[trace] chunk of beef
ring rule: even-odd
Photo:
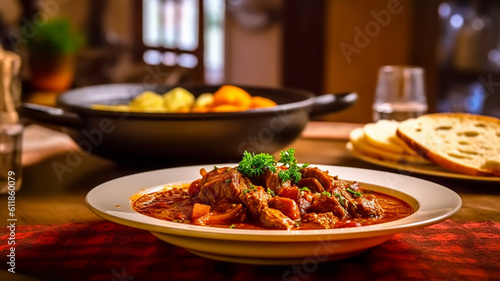
[[[301,221],[301,229],[328,229],[335,228],[336,225],[339,221],[339,219],[330,212],[325,212],[327,213],[309,213],[303,216],[303,217]]]
[[[346,181],[338,179],[332,181],[332,187],[329,192],[339,201],[344,209],[353,217],[359,217],[356,211],[356,205],[354,204],[353,197],[351,193],[347,191],[347,188],[351,185]]]
[[[300,197],[300,192],[298,188],[297,187],[287,186],[282,186],[275,194],[278,196],[288,198],[298,202],[298,201]]]
[[[334,189],[332,189],[332,193],[342,197],[343,199],[343,207],[347,210],[351,217],[357,218],[368,217],[377,217],[383,214],[383,210],[374,196],[366,196],[366,194],[362,194],[358,182],[351,183],[341,180],[337,180],[333,182]]]
[[[313,200],[313,193],[308,191],[300,191],[297,186],[290,187],[282,186],[278,191],[276,195],[280,197],[288,198],[294,200],[297,204],[300,214],[305,214],[307,209],[309,208]]]
[[[268,188],[274,192],[275,192],[279,189],[281,185],[281,181],[278,175],[278,173],[273,172],[270,170],[266,170],[262,175],[260,178],[261,183],[264,188],[268,189]]]
[[[344,180],[336,178],[337,177],[331,177],[331,185],[327,191],[329,192],[333,192],[341,190],[345,191],[351,184],[348,182]]]
[[[268,207],[268,203],[269,195],[265,192],[263,187],[251,185],[240,193],[239,197],[241,201],[245,204],[250,212],[254,216],[259,216],[263,209]]]
[[[323,186],[319,181],[317,178],[311,177],[307,177],[309,178],[303,178],[298,182],[298,186],[302,188],[303,187],[307,187],[309,190],[322,193],[321,192],[325,191],[325,190]]]
[[[298,205],[300,213],[303,215],[307,212],[307,210],[311,205],[312,201],[307,200],[307,198],[301,197],[298,201]]]
[[[353,191],[357,192],[361,192],[362,191],[359,186],[359,183],[355,181],[356,182],[353,182],[349,184],[349,188]]]
[[[199,183],[199,187],[198,200],[203,203],[208,204],[217,205],[225,201],[235,203],[239,203],[239,196],[243,190],[248,189],[251,183],[247,178],[242,175],[234,168],[226,168],[215,169],[203,175],[202,179]]]
[[[315,196],[312,192],[308,191],[298,191],[300,192],[299,195],[300,197],[297,202],[301,213],[303,216],[307,211],[308,209],[311,205]]]
[[[269,195],[265,192],[263,187],[259,186],[255,186],[251,185],[247,190],[243,191],[240,195],[240,199],[246,206],[253,218],[259,221],[263,226],[268,228],[283,229],[290,229],[293,225],[293,221],[279,210],[268,207],[268,200],[270,199]]]
[[[283,182],[279,177],[279,172],[284,169],[288,169],[287,168],[282,166],[278,166],[277,168],[276,166],[277,172],[273,172],[270,170],[265,170],[265,172],[257,179],[256,180],[256,184],[259,184],[263,186],[266,190],[269,189],[274,192],[276,193],[277,191],[283,187],[287,187],[291,186],[291,182],[289,181],[285,181]]]
[[[365,195],[367,194],[364,195],[353,199],[356,209],[356,213],[359,214],[359,217],[378,217],[383,216],[384,212],[383,208],[379,205],[378,201],[375,196],[371,195]]]
[[[274,197],[270,199],[269,198],[268,204],[270,208],[273,208],[279,210],[286,216],[293,220],[301,219],[300,218],[300,213],[299,208],[297,204],[294,200],[288,198],[280,197]]]
[[[317,202],[311,205],[311,211],[319,211],[323,212],[329,208],[330,208],[334,215],[340,218],[347,217],[343,214],[347,212],[348,216],[353,217],[368,217],[378,216],[383,210],[375,199],[370,199],[357,195],[360,190],[357,182],[351,183],[347,181],[340,179],[336,176],[329,175],[328,171],[323,171],[315,167],[313,168],[303,168],[302,175],[307,182],[301,183],[305,185],[309,184],[320,190],[318,187],[318,182],[324,189],[324,190],[332,194],[332,201],[336,201],[340,203],[340,206],[325,199],[321,199]],[[344,213],[341,209],[345,211]]]
[[[344,195],[343,192],[347,192],[345,189],[351,185],[348,182],[340,179],[336,176],[331,176],[328,171],[323,171],[316,167],[310,168],[309,167],[302,170],[302,177],[303,185],[314,191],[319,192],[326,191],[332,193],[338,192]],[[300,181],[299,184],[300,187]]]
[[[294,222],[280,211],[276,209],[270,208],[264,208],[261,212],[259,218],[260,223],[265,227],[267,228],[280,229],[285,229],[287,230],[291,228],[294,224]]]
[[[306,212],[324,213],[331,212],[340,219],[346,219],[350,217],[348,212],[344,209],[340,202],[339,202],[335,196],[331,196],[319,194],[316,194],[311,205]]]
[[[327,191],[331,189],[332,185],[332,179],[333,179],[328,173],[328,171],[323,171],[316,167],[306,167],[301,170],[302,178],[304,179],[309,178],[313,178],[317,179],[317,180],[323,188],[323,191]]]

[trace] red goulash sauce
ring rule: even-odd
[[[264,227],[259,221],[254,219],[248,212],[245,207],[240,204],[230,203],[225,203],[218,206],[211,206],[209,213],[199,218],[192,218],[194,206],[197,202],[197,198],[190,195],[187,191],[189,184],[172,186],[160,191],[143,195],[135,195],[132,199],[132,205],[135,211],[144,215],[163,220],[175,222],[225,228],[250,229],[272,229],[274,228]],[[383,223],[401,219],[411,215],[414,211],[412,207],[407,203],[397,198],[383,193],[372,191],[363,191],[364,196],[375,197],[378,203],[383,210],[383,215],[372,217],[357,218],[351,217],[336,220],[333,226],[325,227],[324,225],[308,223],[301,223],[300,219],[294,221],[295,223],[291,229],[295,230],[304,229],[316,229],[333,228],[356,227]],[[219,220],[211,220],[210,216],[214,217],[218,216]],[[224,220],[224,215],[227,215],[228,220]],[[205,217],[209,219],[202,219]]]

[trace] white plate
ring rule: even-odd
[[[400,163],[382,160],[367,156],[353,149],[352,145],[349,141],[346,146],[346,147],[355,157],[367,162],[381,166],[397,170],[406,172],[406,174],[410,173],[414,173],[457,179],[462,179],[475,181],[488,182],[500,182],[500,177],[474,176],[456,173],[447,171],[440,167],[435,165],[423,165],[407,163]]]
[[[323,230],[254,230],[217,228],[184,224],[165,221],[139,214],[132,209],[129,198],[138,192],[147,193],[161,189],[164,184],[171,183],[190,182],[200,177],[199,170],[203,168],[210,170],[215,166],[209,165],[174,168],[141,173],[120,178],[101,184],[90,191],[85,198],[90,209],[98,215],[113,222],[149,231],[162,240],[181,247],[201,256],[224,261],[259,264],[295,264],[305,262],[320,262],[350,257],[390,239],[394,234],[421,228],[447,219],[460,209],[462,201],[456,193],[438,184],[420,179],[397,174],[372,170],[334,166],[314,165],[346,180],[359,181],[362,188],[378,191],[400,198],[409,203],[417,211],[408,217],[395,221],[369,226]],[[214,164],[219,167],[235,165],[233,164]]]

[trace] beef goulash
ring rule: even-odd
[[[242,160],[237,167],[214,167],[212,171],[200,170],[201,177],[189,184],[182,184],[166,187],[159,191],[143,195],[132,201],[133,207],[139,213],[156,218],[175,222],[206,226],[245,229],[283,229],[287,230],[308,229],[325,229],[364,226],[396,220],[410,215],[414,211],[406,202],[382,193],[362,189],[359,183],[342,180],[316,167],[311,167],[307,164],[298,165],[294,156],[295,150],[291,148],[286,151],[282,151],[280,160],[276,162],[272,155],[262,153],[256,154],[245,152]]]

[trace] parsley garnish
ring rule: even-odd
[[[310,165],[306,163],[301,166],[297,166],[297,159],[294,157],[295,149],[290,147],[288,150],[280,152],[280,160],[276,161],[272,155],[265,153],[256,154],[245,151],[241,160],[237,168],[239,172],[251,178],[260,176],[267,170],[276,173],[277,171],[276,167],[278,163],[282,163],[282,166],[286,167],[289,169],[280,170],[278,175],[282,182],[290,180],[296,183],[301,179],[301,175],[300,170]]]
[[[361,193],[350,188],[347,188],[347,191],[353,195],[355,197],[359,197],[363,195]]]
[[[267,170],[271,170],[272,172],[276,172],[276,162],[273,156],[269,154],[265,153],[256,154],[245,151],[243,154],[243,158],[240,162],[237,168],[239,172],[249,177],[257,177],[263,174]]]
[[[218,167],[214,165],[214,170],[218,170]]]
[[[236,228],[236,225],[235,224],[232,224],[228,227],[232,229]]]
[[[300,170],[310,165],[306,163],[299,167],[297,164],[297,160],[294,156],[295,152],[295,148],[289,148],[288,150],[280,152],[280,159],[278,162],[284,164],[282,165],[289,168],[286,170],[281,170],[278,175],[282,181],[286,181],[290,180],[297,183],[301,178]]]
[[[229,178],[225,180],[226,183],[230,183],[231,182],[231,178]]]
[[[295,157],[294,158],[295,149],[293,148],[289,148],[288,150],[280,152],[280,159],[278,162],[282,163],[286,166],[292,166],[297,164],[297,161]]]
[[[275,195],[275,193],[269,188],[267,188],[267,192],[270,196],[274,197]]]
[[[322,195],[329,196],[327,197],[332,197],[332,194],[330,192],[324,191],[320,194]]]
[[[299,188],[299,191],[309,191],[310,193],[310,189],[306,187],[301,187],[303,188]]]
[[[345,207],[345,198],[342,194],[338,193],[336,193],[333,195],[337,198],[338,198],[339,203],[344,207]]]

